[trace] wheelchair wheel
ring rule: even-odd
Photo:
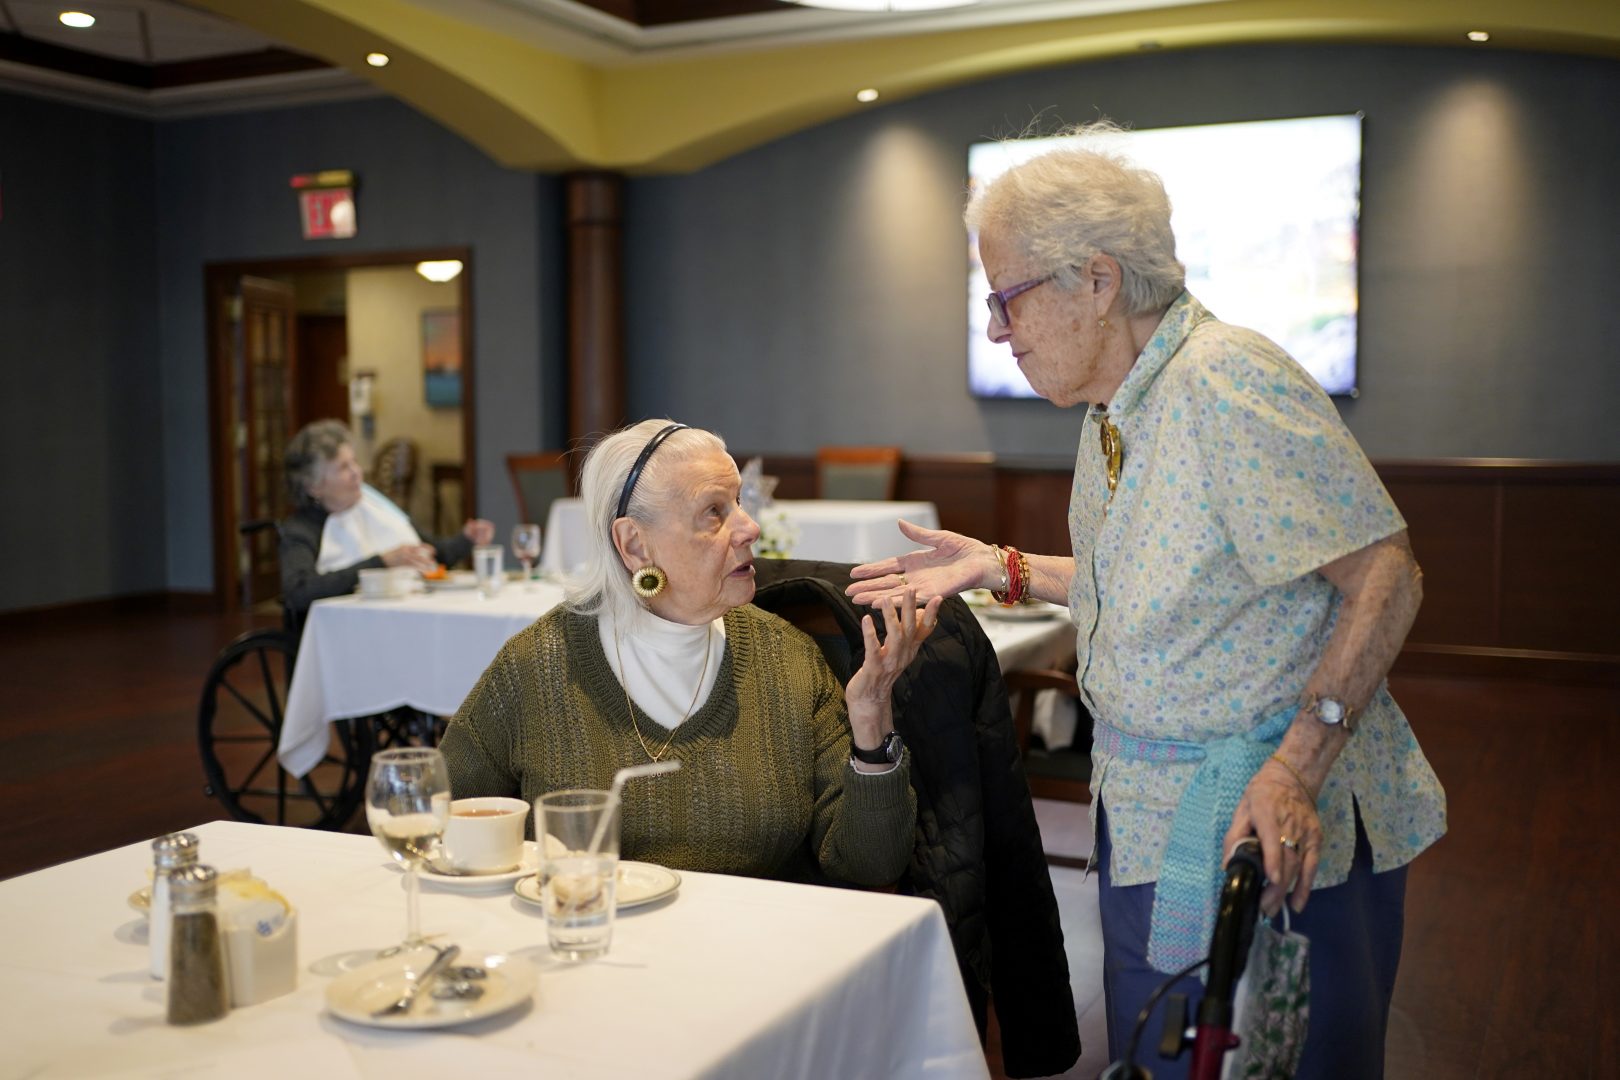
[[[295,639],[281,630],[250,631],[227,646],[214,663],[204,684],[199,711],[199,744],[206,780],[205,793],[218,799],[236,820],[340,830],[353,814],[362,797],[373,743],[371,722],[350,720],[329,724],[329,745],[320,762],[303,778],[294,777],[279,766],[277,750],[296,648]]]

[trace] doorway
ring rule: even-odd
[[[280,595],[274,531],[241,537],[240,525],[259,519],[281,520],[292,507],[283,472],[284,449],[292,434],[311,420],[333,418],[349,424],[368,482],[400,505],[424,536],[455,532],[475,510],[471,254],[466,248],[209,264],[205,269],[209,351],[213,550],[216,604],[223,610],[249,609]],[[459,261],[462,271],[447,281],[432,281],[417,271],[418,263]]]

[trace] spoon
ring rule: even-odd
[[[410,980],[401,996],[390,1004],[376,1010],[371,1014],[374,1019],[408,1012],[417,997],[460,952],[460,946],[450,945],[440,952],[420,975]]]

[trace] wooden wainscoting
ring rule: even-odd
[[[1620,685],[1620,582],[1615,565],[1620,548],[1620,464],[1561,463],[1500,459],[1375,462],[1377,470],[1409,524],[1413,547],[1424,570],[1425,600],[1397,670],[1413,674],[1507,675]],[[1070,463],[999,461],[989,454],[906,456],[900,473],[898,499],[934,501],[944,528],[1041,553],[1068,550],[1066,517],[1071,481]],[[775,494],[784,498],[814,497],[814,458],[809,455],[764,454],[766,471],[781,478]]]

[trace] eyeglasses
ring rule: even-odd
[[[1015,285],[1003,290],[989,292],[986,301],[993,321],[997,326],[1006,327],[1010,325],[1009,303],[1018,296],[1052,280],[1057,276],[1053,273]]]

